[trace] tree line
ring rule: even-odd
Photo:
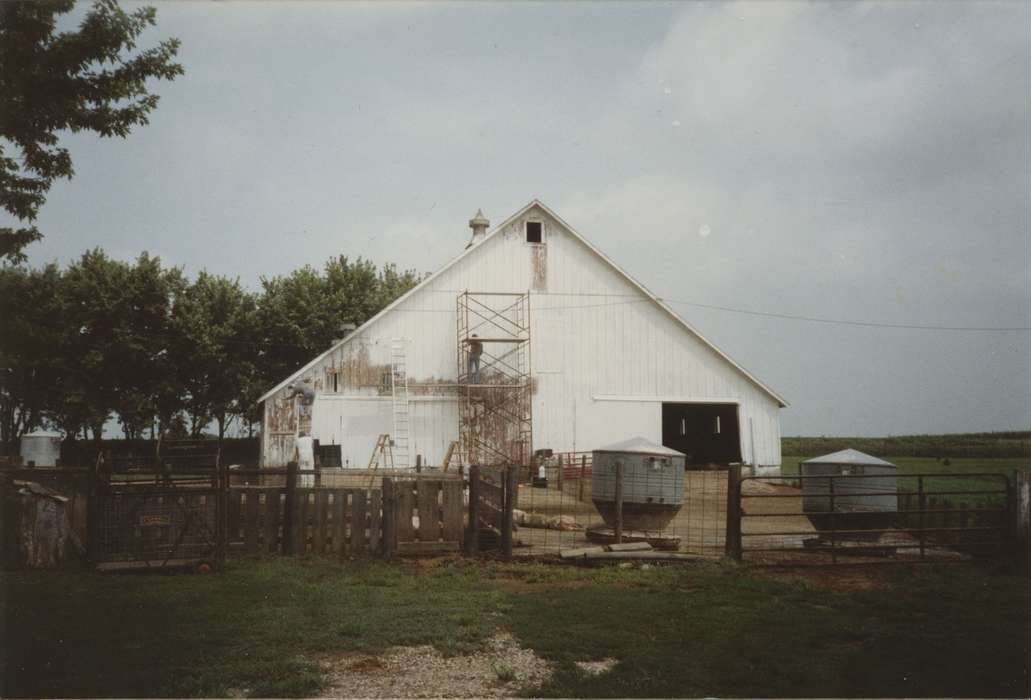
[[[249,434],[259,417],[257,401],[261,394],[328,347],[346,321],[360,324],[419,282],[418,273],[339,255],[318,269],[306,265],[287,275],[262,278],[257,293],[244,288],[238,280],[202,271],[191,280],[180,268],[163,266],[159,258],[144,253],[131,263],[113,259],[97,247],[63,269],[54,263],[36,269],[21,265],[0,266],[0,441],[13,442],[24,433],[43,427],[61,430],[68,438],[101,440],[106,422],[116,418],[127,440],[151,436],[198,437],[213,423],[221,439],[234,424]]]

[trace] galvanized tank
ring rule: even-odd
[[[20,454],[23,464],[27,466],[31,464],[38,467],[56,467],[59,461],[61,444],[63,437],[60,433],[51,431],[36,431],[22,436],[20,444]]]
[[[641,437],[637,437],[594,450],[592,454],[592,500],[608,526],[615,526],[616,465],[621,463],[623,467],[623,528],[634,530],[660,530],[666,527],[682,506],[685,463],[684,454]]]
[[[828,529],[831,525],[831,500],[829,495],[833,481],[834,501],[834,529],[874,529],[890,526],[898,510],[897,485],[897,467],[891,463],[853,449],[847,449],[801,462],[801,475],[813,477],[827,476],[828,478],[802,479],[803,509],[817,528]],[[832,479],[835,475],[849,477]]]

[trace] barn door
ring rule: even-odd
[[[723,465],[741,461],[740,438],[737,405],[718,403],[664,403],[662,411],[663,426],[662,433],[662,445],[686,454],[688,467],[703,467],[710,464]]]

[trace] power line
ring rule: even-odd
[[[682,300],[660,299],[668,303],[681,304],[708,309],[755,316],[809,322],[864,327],[921,330],[973,332],[1024,332],[1031,331],[1031,327],[994,327],[952,326],[871,322],[805,316],[772,312],[763,312]]]
[[[870,322],[822,317],[815,317],[777,312],[767,312],[682,300],[656,297],[659,301],[745,315],[816,323],[875,328],[967,332],[1031,332],[1031,327],[1017,326],[1007,327],[952,326],[927,324],[908,324],[881,322]],[[603,298],[620,298],[626,301],[579,305],[558,305],[536,307],[543,310],[557,310],[591,308],[649,301],[639,294],[615,294],[572,292],[531,292],[532,296],[553,296]],[[450,310],[424,309],[396,309],[406,312],[450,313]],[[455,294],[463,293],[459,290],[436,289],[427,291],[438,293]]]

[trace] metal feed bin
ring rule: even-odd
[[[638,530],[663,530],[681,509],[683,498],[685,457],[683,453],[651,442],[639,436],[608,446],[594,450],[592,456],[592,500],[603,519],[611,527],[615,527],[615,508],[617,464],[623,464],[623,528]]]
[[[23,464],[27,466],[46,467],[56,467],[60,459],[61,444],[63,439],[61,433],[50,431],[36,431],[22,436],[20,446],[20,454]]]
[[[829,478],[802,478],[803,510],[818,529],[848,529],[852,530],[875,529],[893,526],[898,508],[897,485],[897,467],[891,463],[853,449],[844,450],[801,462],[801,476]],[[833,519],[831,515],[831,489],[833,485]],[[831,479],[835,476],[847,477]]]

